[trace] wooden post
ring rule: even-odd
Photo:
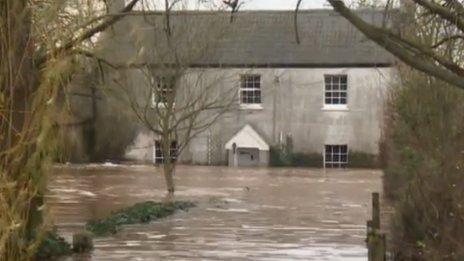
[[[368,251],[368,261],[386,261],[386,235],[380,232],[380,210],[379,193],[372,193],[372,220],[367,221],[367,236],[366,240]]]
[[[378,192],[374,192],[373,194],[372,192],[372,222],[373,228],[378,229],[380,229],[380,209],[379,194]]]
[[[373,229],[370,234],[369,234],[367,239],[368,253],[368,260],[371,261],[385,261],[386,259],[386,237],[384,233],[381,233],[374,229]]]

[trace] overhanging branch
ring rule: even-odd
[[[432,2],[428,0],[413,0],[414,2],[428,10],[433,14],[435,14],[454,25],[462,31],[464,32],[464,21],[461,16],[456,13],[451,12],[451,10],[447,8],[436,3]]]
[[[418,50],[423,50],[423,48],[408,41],[404,41],[398,37],[392,37],[392,34],[386,30],[381,29],[367,23],[355,14],[340,0],[327,0],[333,6],[334,10],[345,18],[354,26],[359,30],[367,37],[381,46],[396,57],[408,65],[418,70],[433,76],[437,78],[462,89],[464,89],[464,76],[460,75],[463,70],[458,66],[450,62],[447,64],[442,60],[437,61],[437,57],[430,56],[430,52],[420,53],[412,52],[410,51],[411,45]]]
[[[98,25],[92,28],[85,31],[81,34],[73,39],[47,54],[38,58],[36,62],[39,67],[45,63],[50,57],[55,57],[60,54],[70,50],[82,42],[89,39],[98,33],[103,31],[123,18],[126,14],[132,10],[139,0],[131,0],[119,13],[108,17],[102,22]]]

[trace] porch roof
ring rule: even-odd
[[[233,149],[233,144],[235,143],[237,148],[256,148],[263,151],[269,151],[269,146],[265,140],[249,125],[247,124],[239,131],[226,143],[225,147],[228,151]]]

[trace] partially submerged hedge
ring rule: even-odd
[[[323,156],[319,153],[296,153],[292,152],[287,149],[282,149],[278,147],[271,147],[270,152],[270,165],[274,167],[323,167]]]
[[[114,234],[118,232],[122,225],[145,223],[171,215],[178,210],[187,210],[190,208],[195,206],[195,204],[191,202],[185,202],[181,201],[165,203],[153,202],[149,201],[149,202],[138,203],[131,207],[126,208],[116,212],[107,218],[98,220],[92,220],[87,223],[86,229],[97,236],[102,236]]]
[[[381,168],[382,166],[379,157],[373,154],[355,151],[349,151],[348,156],[348,167],[351,168]]]
[[[43,239],[36,252],[35,256],[35,260],[48,260],[53,257],[56,257],[66,255],[71,255],[72,251],[71,245],[67,242],[54,231],[46,233]]]
[[[97,236],[103,236],[117,233],[122,225],[145,223],[174,214],[178,210],[187,210],[195,205],[194,203],[178,201],[178,202],[163,203],[151,202],[143,202],[116,212],[109,217],[104,219],[89,221],[86,226],[87,230]],[[34,260],[48,260],[62,256],[70,255],[74,252],[78,253],[88,251],[92,249],[91,235],[86,236],[86,233],[75,234],[73,238],[74,242],[74,248],[53,230],[46,233],[36,252]],[[81,238],[78,240],[75,238]]]
[[[323,157],[322,153],[298,153],[292,152],[285,148],[282,149],[278,147],[271,147],[270,154],[270,165],[274,167],[312,167],[323,168]],[[381,164],[378,156],[371,154],[362,152],[354,151],[349,151],[348,156],[348,168],[380,168]]]

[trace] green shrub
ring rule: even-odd
[[[116,212],[107,218],[98,220],[92,220],[87,223],[86,229],[97,236],[103,236],[117,233],[122,225],[145,223],[171,215],[178,210],[187,210],[190,208],[195,206],[195,204],[191,202],[181,202],[159,203],[150,201],[136,204],[132,207],[126,208]]]
[[[93,236],[90,232],[87,231],[74,234],[73,237],[72,248],[74,252],[78,253],[82,253],[91,251],[94,247],[93,242]]]
[[[286,149],[282,149],[276,146],[270,147],[270,165],[274,167],[323,167],[323,156],[318,153],[296,153],[290,152]]]
[[[432,78],[415,73],[402,78],[402,86],[393,89],[392,96],[388,109],[385,133],[387,138],[383,147],[383,158],[386,164],[384,179],[384,193],[393,200],[394,212],[392,228],[392,248],[396,255],[397,260],[464,260],[464,171],[464,91],[458,90]]]
[[[380,161],[378,156],[371,154],[362,152],[354,151],[349,151],[348,156],[348,167],[351,168],[380,168],[381,166]]]
[[[72,254],[71,245],[67,242],[54,231],[52,232],[47,232],[44,237],[36,252],[35,259],[38,260],[48,260],[53,257],[55,257]]]
[[[314,167],[323,168],[323,155],[319,153],[299,153],[289,152],[286,148],[282,148],[275,146],[270,148],[270,166],[277,167]],[[375,155],[362,152],[350,151],[348,155],[348,167],[355,168],[381,168],[381,163],[379,157]]]
[[[293,166],[310,167],[323,167],[323,156],[319,153],[295,153],[291,154],[291,161]]]
[[[285,156],[287,155],[285,154],[284,154],[282,149],[281,149],[276,146],[271,146],[270,149],[270,166],[278,167],[281,166],[287,166],[289,165],[289,161],[288,160]]]

